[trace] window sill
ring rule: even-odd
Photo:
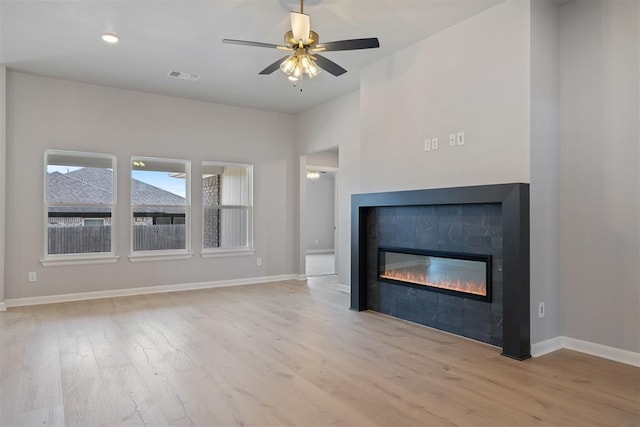
[[[193,255],[193,252],[173,252],[155,253],[143,252],[141,253],[132,254],[128,257],[130,262],[149,262],[156,261],[177,260],[191,259]]]
[[[61,266],[78,265],[89,264],[97,264],[116,263],[120,257],[111,255],[106,256],[92,256],[94,257],[84,256],[86,257],[76,256],[68,257],[66,256],[58,258],[48,258],[39,260],[44,267]]]
[[[239,249],[224,249],[203,251],[201,254],[201,258],[212,258],[234,256],[251,256],[257,251],[253,248],[241,248]]]

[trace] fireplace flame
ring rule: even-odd
[[[380,274],[380,277],[393,280],[411,283],[426,286],[483,296],[487,296],[486,285],[474,282],[456,281],[440,281],[436,283],[430,281],[428,275],[424,272],[409,271],[401,269],[397,269],[395,270],[389,270]]]

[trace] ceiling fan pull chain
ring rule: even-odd
[[[295,89],[299,89],[299,91],[302,95],[303,91],[302,83],[304,79],[303,75],[301,75],[299,79],[293,82],[293,86]]]

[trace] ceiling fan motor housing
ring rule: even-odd
[[[319,37],[317,33],[313,31],[310,31],[308,39],[304,44],[304,46],[310,48],[314,48],[317,44],[319,40]],[[287,31],[284,36],[284,41],[286,45],[293,47],[297,46],[299,44],[296,40],[291,30]]]

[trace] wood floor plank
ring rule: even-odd
[[[0,314],[0,426],[61,425],[114,426],[158,425],[185,426],[283,425],[412,426],[535,426],[558,425],[603,426],[640,426],[640,369],[566,350],[522,362],[502,357],[499,349],[372,312],[348,311],[348,295],[337,291],[331,277],[300,282],[295,281],[19,308]]]
[[[151,394],[139,376],[139,373],[133,365],[126,365],[101,369],[101,375],[105,388],[106,394],[117,421],[117,425],[125,426],[169,426],[168,422]]]

